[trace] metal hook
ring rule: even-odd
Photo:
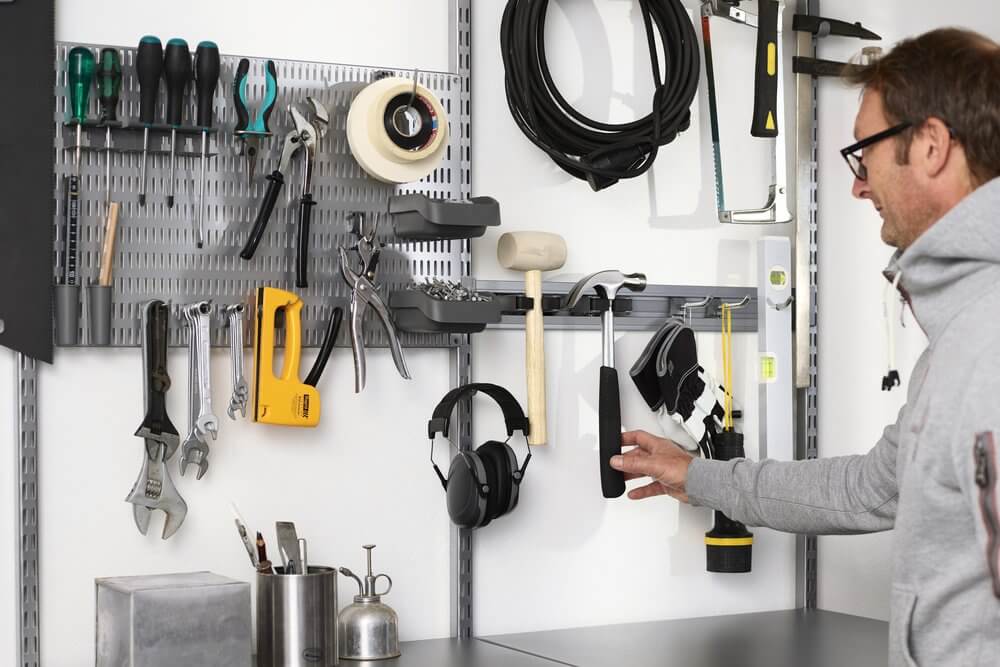
[[[685,302],[681,307],[685,323],[687,326],[691,326],[692,320],[690,309],[695,308],[705,307],[713,300],[714,296],[707,296],[700,301],[694,302]]]
[[[731,310],[736,310],[741,309],[749,305],[751,299],[750,295],[746,295],[741,301],[734,303],[724,302],[719,305],[723,306],[727,306]]]

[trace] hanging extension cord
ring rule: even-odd
[[[655,87],[650,114],[629,123],[609,124],[590,119],[575,110],[558,91],[552,79],[545,56],[544,31],[548,0],[509,0],[503,15],[500,40],[505,72],[506,97],[514,120],[528,139],[545,152],[566,172],[589,183],[595,192],[615,184],[619,179],[639,177],[651,167],[660,147],[669,143],[690,126],[690,108],[696,94],[700,73],[700,59],[696,34],[690,17],[680,0],[639,0],[645,27]],[[654,24],[664,48],[666,78],[662,75],[654,32]]]

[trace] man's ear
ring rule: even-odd
[[[911,147],[911,161],[921,168],[925,176],[932,178],[937,177],[945,168],[954,155],[952,151],[952,136],[949,128],[942,120],[936,117],[931,117],[918,129]]]

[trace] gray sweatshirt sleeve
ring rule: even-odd
[[[784,531],[811,534],[845,534],[884,531],[893,528],[897,504],[896,460],[899,422],[898,418],[896,423],[887,427],[877,445],[868,454],[803,461],[785,462],[770,460],[755,462],[744,459],[725,461],[694,459],[688,470],[686,489],[691,504],[718,509],[731,518],[750,526],[762,526]]]

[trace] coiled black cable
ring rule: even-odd
[[[647,37],[655,87],[651,114],[628,123],[610,125],[587,118],[571,106],[558,91],[549,72],[545,54],[544,31],[548,0],[508,0],[503,16],[500,39],[505,72],[506,97],[514,120],[527,138],[544,151],[563,169],[574,177],[587,180],[595,191],[611,186],[620,179],[640,176],[651,167],[660,147],[669,143],[690,126],[690,108],[697,90],[700,73],[700,59],[696,34],[692,22],[680,0],[639,0]],[[661,71],[654,34],[654,23],[664,49],[665,77]]]

